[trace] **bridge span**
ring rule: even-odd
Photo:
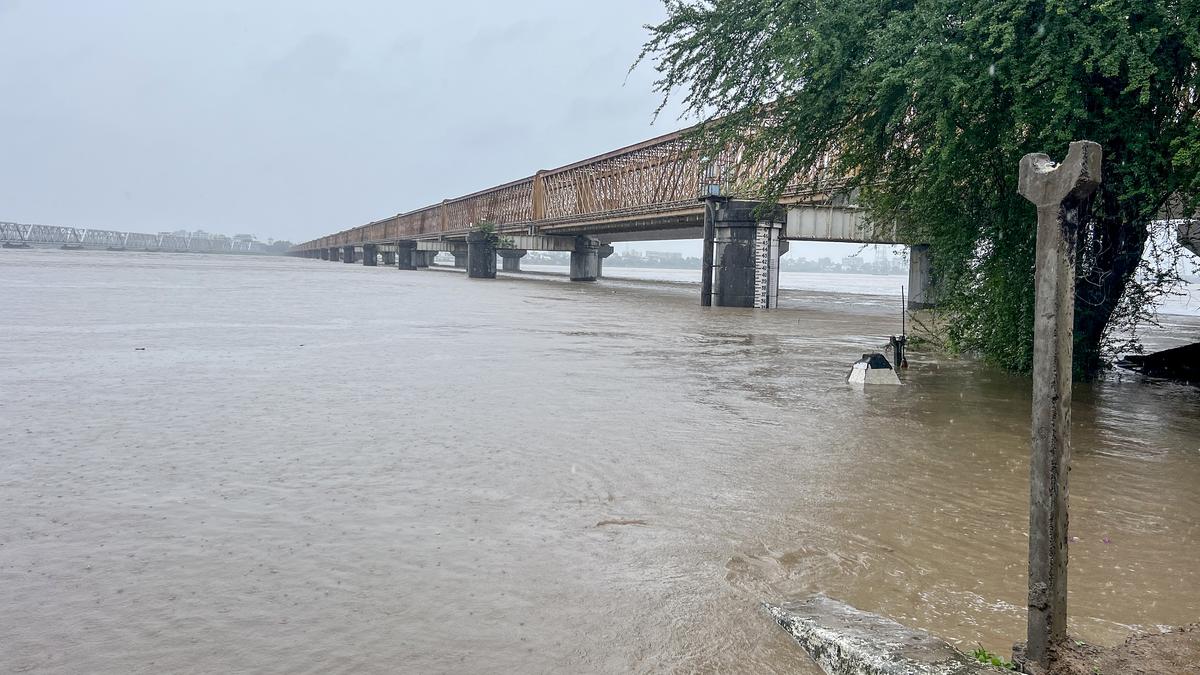
[[[428,266],[436,252],[450,252],[472,278],[494,278],[498,254],[503,271],[520,271],[520,258],[529,250],[571,252],[570,278],[575,281],[594,281],[602,275],[602,260],[612,253],[612,242],[681,239],[703,239],[702,305],[769,308],[777,305],[779,260],[792,240],[861,243],[902,244],[894,228],[870,223],[866,211],[854,204],[843,178],[834,174],[827,159],[794,177],[775,203],[766,204],[753,198],[770,172],[767,160],[743,161],[741,148],[730,147],[712,157],[701,157],[683,130],[484,190],[392,216],[296,245],[290,255],[368,265],[383,263],[410,270]],[[929,247],[916,245],[910,251],[911,307],[929,305]]]
[[[68,249],[75,249],[186,252],[229,253],[249,252],[249,242],[221,235],[181,235],[166,233],[154,234],[48,225],[0,222],[0,245],[4,248],[29,248],[37,246],[52,246]]]

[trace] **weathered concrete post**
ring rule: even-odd
[[[454,258],[454,267],[457,268],[463,269],[467,268],[468,262],[468,252],[465,248],[460,251],[451,251]]]
[[[599,258],[598,254],[600,243],[598,239],[586,236],[577,236],[575,243],[575,249],[570,254],[570,280],[575,281],[595,281],[599,273]]]
[[[378,253],[377,245],[371,244],[364,244],[363,249],[363,257],[362,261],[364,266],[376,266]]]
[[[605,244],[603,244],[598,248],[597,255],[597,278],[603,278],[603,260],[611,256],[614,252],[613,246]]]
[[[1070,437],[1076,244],[1080,226],[1088,214],[1091,198],[1101,179],[1102,149],[1091,141],[1072,141],[1066,160],[1057,165],[1044,153],[1029,154],[1020,160],[1018,192],[1037,206],[1038,219],[1036,245],[1031,476],[1027,642],[1023,654],[1015,654],[1030,672],[1041,672],[1053,666],[1055,647],[1066,639],[1068,553],[1068,476],[1070,468]]]
[[[417,253],[416,242],[411,240],[402,240],[396,242],[397,253],[396,254],[397,268],[401,270],[416,270],[415,259]]]
[[[414,254],[413,259],[415,267],[419,269],[429,267],[430,257],[427,255],[428,251],[418,250],[414,250]]]
[[[425,255],[426,267],[433,266],[435,265],[435,260],[439,252],[437,251],[424,251]]]
[[[786,220],[786,211],[776,205],[762,205],[758,202],[730,201],[710,203],[714,207],[713,228],[713,255],[715,260],[711,284],[712,289],[711,302],[717,306],[736,307],[771,308],[777,306],[778,294],[780,243],[780,232]]]
[[[920,310],[934,307],[932,292],[931,272],[932,264],[929,244],[915,244],[910,247],[908,294],[908,300],[907,305],[909,310]]]
[[[340,254],[341,248],[332,247],[327,249],[328,253],[328,260],[336,262],[336,261],[340,260]]]
[[[329,249],[323,248],[319,250],[319,256],[321,260],[328,261],[329,259]]]
[[[502,271],[509,272],[521,272],[520,259],[526,255],[528,251],[521,249],[498,249],[497,253],[502,259],[501,267]]]
[[[382,250],[383,264],[386,266],[391,266],[395,264],[396,258],[396,252],[391,250]]]
[[[467,234],[468,259],[467,263],[468,277],[493,279],[496,275],[496,251],[487,232],[473,231]]]
[[[355,246],[345,246],[343,249],[343,259],[342,257],[344,263],[351,263],[355,262]]]

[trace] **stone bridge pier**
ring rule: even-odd
[[[583,236],[578,236],[575,241],[575,248],[570,254],[570,280],[575,281],[594,281],[600,276],[600,263],[599,250],[601,246],[600,240],[593,237]]]
[[[781,253],[781,232],[787,220],[786,211],[779,206],[758,202],[710,198],[706,203],[702,304],[727,307],[772,308],[778,304],[779,260]]]
[[[520,259],[526,255],[528,251],[521,249],[498,249],[497,253],[501,258],[501,269],[505,272],[521,272]]]
[[[390,249],[386,249],[381,252],[383,259],[383,264],[386,266],[393,266],[396,262],[396,252]]]
[[[910,245],[909,258],[909,269],[908,296],[907,305],[909,310],[920,310],[932,308],[934,304],[931,273],[932,267],[930,248],[927,244]]]
[[[416,241],[410,240],[402,240],[396,242],[396,254],[397,268],[401,270],[414,270],[417,268],[416,263],[416,259],[419,253]]]
[[[364,266],[376,266],[378,258],[378,246],[374,244],[364,244],[363,249],[363,255],[362,262]]]
[[[607,244],[603,244],[598,248],[597,255],[598,257],[596,266],[597,278],[603,278],[603,260],[606,258],[611,256],[614,252],[613,246]]]

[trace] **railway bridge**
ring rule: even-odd
[[[119,251],[233,253],[250,252],[250,242],[219,235],[182,234],[162,233],[154,234],[52,225],[0,222],[0,245],[4,248],[26,248],[52,246],[70,250],[85,249]]]
[[[602,275],[602,262],[616,242],[681,239],[703,239],[702,305],[770,308],[777,304],[780,258],[792,240],[862,243],[902,244],[895,229],[869,223],[864,210],[855,205],[844,179],[833,174],[828,158],[793,178],[776,203],[766,204],[752,198],[769,172],[768,160],[743,161],[741,149],[732,147],[712,157],[699,156],[683,130],[504,184],[341,231],[292,247],[290,255],[374,266],[380,261],[406,271],[428,266],[437,252],[450,252],[472,278],[495,278],[499,255],[502,271],[520,271],[520,258],[529,250],[570,252],[570,278],[575,281],[594,281]],[[929,247],[917,244],[910,251],[910,307],[921,308],[931,303]]]

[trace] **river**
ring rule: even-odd
[[[1005,653],[1024,633],[1029,382],[972,361],[913,351],[903,387],[860,390],[843,383],[850,363],[897,331],[898,302],[833,274],[832,287],[784,290],[779,312],[698,307],[694,285],[622,278],[634,270],[605,269],[611,278],[589,285],[536,274],[482,281],[444,270],[407,272],[302,259],[34,250],[0,252],[0,393],[0,671],[37,673],[284,672],[819,672],[757,606],[820,591],[944,636],[962,646]],[[1071,497],[1071,632],[1091,642],[1114,643],[1132,629],[1195,621],[1200,613],[1200,391],[1124,373],[1076,389]],[[1172,316],[1157,345],[1200,336],[1200,317]]]

